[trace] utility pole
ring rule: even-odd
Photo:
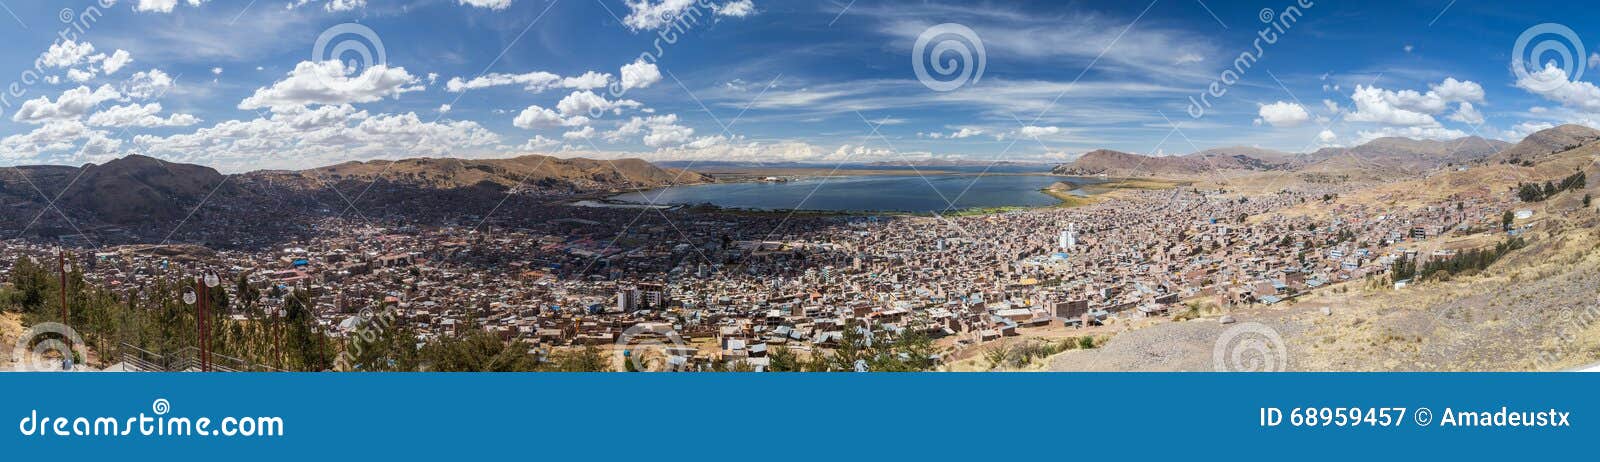
[[[203,290],[201,299],[202,311],[206,319],[203,323],[203,328],[205,340],[204,347],[202,350],[203,359],[203,367],[209,371],[211,364],[211,346],[209,342],[210,336],[210,328],[209,317],[211,309],[210,303],[210,289],[217,287],[220,283],[220,279],[214,272],[206,271],[201,278]]]
[[[60,286],[61,321],[64,325],[70,323],[67,301],[67,279],[65,257],[65,252],[63,248],[58,248],[58,263]]]
[[[207,295],[204,277],[195,277],[194,286],[191,292],[186,291],[183,296],[183,301],[196,307],[197,334],[200,368],[202,372],[209,371],[209,346],[207,340],[207,322],[206,315],[207,311],[206,302]]]
[[[65,255],[64,248],[58,248],[58,266],[60,291],[61,315],[61,323],[64,325],[70,325],[70,320],[69,316],[70,312],[67,303],[67,279]],[[73,349],[74,345],[69,344],[67,350],[63,352],[63,370],[71,370],[73,367]],[[72,340],[63,336],[65,341],[69,342]]]
[[[209,289],[202,280],[197,284],[200,289],[200,311],[201,361],[202,372],[207,372],[210,370],[209,351],[210,353],[209,334]]]
[[[206,340],[206,333],[205,304],[204,299],[205,295],[203,283],[198,276],[194,281],[194,298],[185,300],[195,304],[196,310],[197,344],[198,342],[200,368],[202,372],[207,371],[206,356],[207,345]]]

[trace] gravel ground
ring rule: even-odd
[[[1264,308],[1233,313],[1234,323],[1222,324],[1217,316],[1187,321],[1163,323],[1119,334],[1095,350],[1074,350],[1052,357],[1047,370],[1054,371],[1138,371],[1142,372],[1211,371],[1216,369],[1215,352],[1221,347],[1226,364],[1235,369],[1251,369],[1250,364],[1272,369],[1293,368],[1294,346],[1285,340],[1278,349],[1255,332],[1277,332],[1281,338],[1301,332],[1305,326],[1294,318],[1307,316],[1319,309],[1308,305],[1280,309]],[[1240,335],[1231,336],[1236,342],[1222,342],[1223,334],[1236,330]],[[1242,342],[1260,340],[1256,345],[1266,345],[1266,349],[1254,349]],[[1254,354],[1265,350],[1265,355]],[[1251,360],[1263,360],[1257,364]]]

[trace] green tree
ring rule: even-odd
[[[318,329],[312,309],[311,295],[303,290],[293,290],[285,300],[285,316],[286,330],[285,341],[291,361],[290,368],[305,371],[322,371],[333,367],[333,355],[331,343],[327,336]]]
[[[548,361],[537,370],[561,372],[609,372],[613,370],[609,356],[596,346],[588,345],[581,349],[563,351],[552,353]]]
[[[769,370],[773,372],[796,372],[801,371],[801,363],[796,353],[786,346],[779,346],[774,349],[770,356],[770,361]]]
[[[864,364],[869,371],[882,372],[908,372],[929,370],[935,366],[934,349],[931,338],[918,330],[907,328],[896,330],[881,328],[870,330],[858,327],[847,327],[844,331],[838,348],[827,355],[826,371],[856,371],[858,364]]]
[[[1414,260],[1406,256],[1402,256],[1392,263],[1391,270],[1391,282],[1397,282],[1410,279],[1414,277],[1416,272],[1416,265]]]
[[[23,313],[38,314],[43,312],[46,294],[52,292],[56,284],[48,275],[45,269],[34,261],[31,257],[23,257],[17,259],[16,263],[12,266],[9,277],[14,289],[11,302]]]
[[[1543,200],[1546,196],[1545,192],[1540,189],[1536,184],[1530,183],[1519,183],[1517,195],[1519,199],[1524,202],[1538,202]]]
[[[462,334],[438,339],[424,347],[421,356],[425,370],[441,372],[507,372],[530,371],[540,369],[538,357],[528,351],[526,345],[516,341],[509,344],[494,334],[481,329],[471,328],[469,322]]]
[[[399,322],[392,311],[380,311],[367,318],[351,333],[339,357],[341,370],[380,372],[401,372],[418,370],[421,362],[422,352],[417,346],[416,332],[407,324]]]

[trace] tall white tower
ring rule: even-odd
[[[1063,250],[1073,250],[1076,246],[1075,224],[1070,222],[1067,230],[1061,232],[1058,245]]]

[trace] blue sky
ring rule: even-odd
[[[1441,139],[1472,135],[1515,141],[1531,131],[1561,123],[1600,125],[1600,90],[1588,81],[1600,72],[1600,23],[1593,13],[1555,2],[1425,1],[1372,2],[1226,1],[1010,2],[671,0],[86,0],[53,2],[1,0],[0,31],[7,44],[0,52],[0,165],[93,163],[134,153],[237,170],[308,167],[352,160],[427,156],[504,157],[527,153],[662,160],[865,161],[948,158],[1062,161],[1096,148],[1169,155],[1234,144],[1300,152],[1392,135]],[[1521,74],[1512,56],[1525,30],[1554,22],[1525,42]],[[1235,65],[1242,52],[1255,58],[1250,66]],[[1202,97],[1215,82],[1225,94]]]

